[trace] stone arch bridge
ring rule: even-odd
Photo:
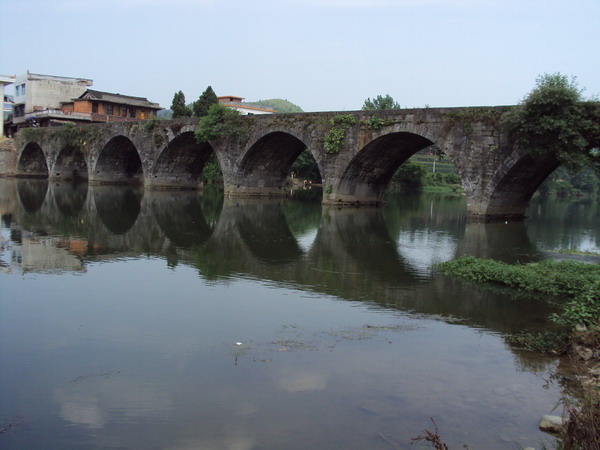
[[[197,188],[204,165],[214,152],[221,166],[226,196],[270,197],[283,195],[286,177],[293,162],[307,148],[318,164],[324,188],[323,203],[341,205],[381,205],[387,186],[398,167],[418,151],[435,144],[457,168],[467,197],[467,211],[470,218],[489,220],[522,219],[530,199],[537,187],[560,164],[555,158],[548,156],[536,159],[512,147],[500,124],[502,114],[511,107],[473,107],[469,108],[435,108],[370,111],[285,114],[242,117],[245,136],[239,139],[222,138],[201,144],[194,139],[199,119],[184,119],[23,130],[17,137],[17,152],[12,173],[20,177],[47,177],[51,179],[84,179],[94,184],[142,183],[148,188]],[[333,128],[342,131],[339,147],[327,153],[324,141]]]

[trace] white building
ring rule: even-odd
[[[243,102],[244,98],[235,96],[219,96],[217,98],[219,103],[227,107],[238,111],[242,115],[268,114],[272,114],[277,112],[277,111],[265,108],[257,105],[247,104]]]
[[[9,84],[11,84],[15,82],[15,76],[10,76],[0,75],[0,93],[2,94],[3,104],[3,111],[2,120],[0,120],[0,136],[1,138],[4,134],[4,129],[5,109],[5,101],[4,87]]]
[[[88,79],[36,74],[30,73],[29,70],[26,74],[18,76],[13,81],[15,85],[14,90],[14,107],[13,124],[17,127],[24,126],[27,121],[36,118],[36,114],[55,110],[57,111],[61,110],[61,102],[65,102],[78,97],[84,93],[88,87],[93,85],[93,81]]]

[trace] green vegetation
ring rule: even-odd
[[[389,120],[385,120],[375,116],[371,116],[367,122],[366,123],[369,129],[374,130],[378,130],[386,126],[392,125],[394,122]]]
[[[449,262],[438,264],[436,267],[441,273],[472,282],[498,284],[534,294],[540,294],[561,300],[561,311],[550,316],[551,321],[564,327],[567,332],[574,331],[577,326],[592,328],[600,326],[600,264],[589,264],[572,261],[546,261],[521,265],[512,265],[496,261],[466,256]],[[520,337],[521,342],[526,338]]]
[[[185,96],[181,90],[174,94],[171,107],[172,112],[172,117],[173,119],[185,117],[191,117],[192,113],[191,109],[186,105],[185,100]]]
[[[589,164],[600,167],[600,102],[594,101],[585,101],[575,79],[558,73],[541,75],[536,81],[536,86],[518,106],[504,115],[503,122],[515,143],[535,156],[551,153],[562,163],[572,168],[579,168]]]
[[[29,141],[38,141],[46,137],[60,140],[63,147],[70,146],[77,148],[86,153],[89,142],[100,137],[101,129],[93,125],[78,125],[69,123],[61,127],[39,128],[23,128],[20,132],[25,139]]]
[[[417,163],[409,161],[407,161],[400,166],[393,176],[392,181],[401,191],[420,191],[423,185],[423,182],[427,174],[426,169],[421,165]]]
[[[328,121],[332,128],[325,136],[324,143],[325,151],[329,154],[334,154],[339,153],[347,131],[349,127],[357,123],[356,117],[351,114],[339,114],[341,115],[336,115]]]
[[[300,107],[292,103],[287,100],[281,99],[268,99],[266,100],[262,100],[251,102],[254,105],[260,106],[275,110],[280,113],[295,113],[304,112]]]
[[[215,184],[223,184],[223,177],[219,162],[214,151],[205,164],[202,172],[201,177],[202,182],[206,185]]]
[[[240,114],[237,111],[217,103],[212,105],[209,109],[207,115],[202,118],[195,133],[197,143],[203,143],[222,138],[240,139],[244,137],[246,133],[246,129],[244,128]]]
[[[462,191],[461,180],[454,165],[450,161],[442,159],[439,154],[431,154],[429,148],[414,155],[398,168],[391,181],[390,190],[411,191],[420,191],[446,193]]]
[[[443,114],[444,117],[448,123],[460,125],[463,131],[467,137],[471,137],[473,130],[473,123],[479,122],[490,125],[500,125],[505,113],[502,109],[488,108],[482,107],[484,108],[458,108],[452,111],[449,111]]]
[[[149,131],[153,130],[157,123],[159,119],[155,117],[145,121],[143,127],[148,131]]]
[[[600,194],[600,171],[589,167],[576,171],[570,170],[562,165],[546,179],[542,185],[538,188],[538,192],[542,195],[553,195],[561,197],[571,197],[594,196]]]
[[[206,90],[202,93],[197,101],[192,104],[193,116],[198,117],[203,117],[207,115],[210,107],[214,104],[218,103],[217,97],[214,91],[211,86],[208,86]]]
[[[305,149],[294,162],[290,170],[291,172],[295,172],[296,176],[299,179],[313,180],[321,181],[321,176],[316,162],[310,151]]]
[[[361,109],[364,110],[383,110],[400,109],[401,107],[399,103],[395,102],[393,98],[388,94],[384,95],[386,96],[379,95],[372,100],[369,98],[366,99]]]

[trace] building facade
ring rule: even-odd
[[[156,113],[163,108],[145,98],[129,96],[98,91],[88,89],[78,97],[68,101],[62,102],[62,112],[68,115],[81,118],[86,117],[91,121],[96,122],[108,122],[129,121],[148,120],[156,117]]]
[[[15,76],[0,75],[0,93],[2,94],[3,104],[3,112],[2,119],[0,122],[0,137],[4,135],[4,121],[8,119],[12,114],[12,109],[13,99],[5,95],[4,90],[4,86],[15,83]]]
[[[15,83],[14,90],[14,100],[12,121],[8,123],[9,134],[13,134],[21,128],[30,127],[38,127],[59,126],[68,123],[82,123],[136,121],[154,118],[158,110],[162,109],[157,103],[153,103],[144,98],[115,94],[88,89],[93,84],[93,80],[89,79],[27,73],[16,77],[11,82]]]
[[[243,102],[244,98],[235,96],[219,96],[217,98],[219,103],[227,107],[238,111],[242,115],[269,114],[273,114],[277,112],[277,111],[262,107],[263,106],[254,105],[251,103],[247,103]]]
[[[13,127],[17,129],[35,124],[48,119],[53,116],[61,116],[62,102],[80,96],[94,82],[89,79],[36,74],[28,72],[23,75],[17,76],[14,82],[14,88]]]

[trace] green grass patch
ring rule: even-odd
[[[550,316],[551,321],[563,327],[563,331],[532,334],[526,333],[509,338],[511,342],[520,344],[526,348],[548,351],[552,347],[555,351],[565,347],[566,338],[558,333],[570,333],[578,326],[593,328],[600,326],[600,264],[588,264],[575,261],[552,261],[548,260],[536,263],[514,265],[487,259],[480,259],[470,256],[465,256],[458,259],[435,265],[436,269],[443,274],[476,283],[484,283],[509,287],[519,291],[542,295],[554,300],[560,305],[560,311]]]

